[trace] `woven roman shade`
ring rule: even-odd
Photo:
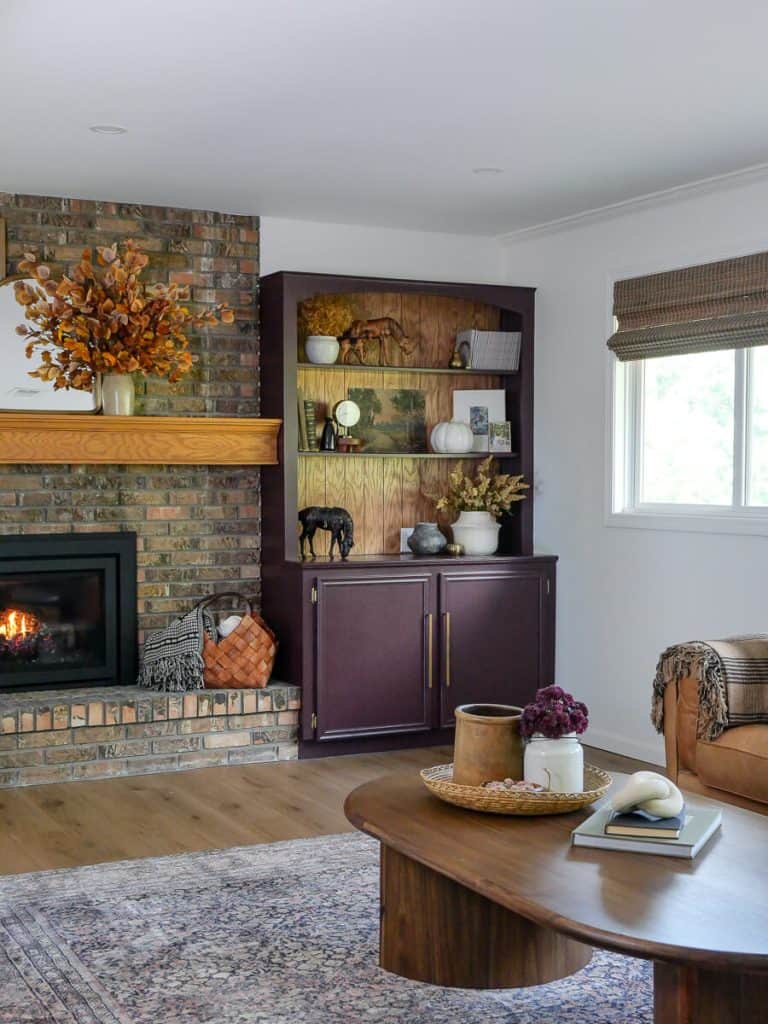
[[[768,345],[768,252],[758,254],[690,267],[674,271],[618,281],[614,287],[614,313],[619,326],[608,341],[608,346],[622,362],[665,356]]]

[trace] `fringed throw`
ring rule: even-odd
[[[216,631],[213,618],[209,612],[197,606],[185,616],[175,620],[167,627],[148,636],[145,642],[142,663],[137,682],[141,686],[161,691],[176,692],[204,688],[202,652],[205,634],[216,640]]]
[[[673,646],[662,652],[657,665],[653,688],[651,720],[657,731],[662,733],[664,722],[664,692],[668,684],[690,676],[698,681],[699,707],[697,734],[700,739],[713,741],[728,727],[758,722],[768,722],[768,634],[755,634],[708,642],[699,641]]]

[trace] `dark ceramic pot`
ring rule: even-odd
[[[447,540],[438,527],[436,523],[418,523],[413,532],[408,538],[407,543],[412,552],[417,555],[432,555],[439,554],[447,546]]]

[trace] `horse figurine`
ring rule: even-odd
[[[328,507],[310,506],[299,511],[298,517],[302,527],[300,538],[302,560],[305,556],[305,541],[309,540],[309,548],[312,559],[316,557],[313,545],[313,539],[317,528],[327,530],[331,533],[329,556],[333,560],[334,542],[338,547],[342,560],[346,560],[354,543],[352,518],[346,510],[340,507]]]
[[[398,321],[390,317],[381,317],[368,320],[355,320],[339,339],[341,346],[341,363],[352,364],[353,358],[361,365],[389,365],[386,347],[386,342],[392,340],[404,355],[411,355],[417,346],[417,341],[407,337],[403,328]],[[378,358],[374,359],[374,350],[378,345]]]

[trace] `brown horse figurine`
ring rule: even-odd
[[[339,339],[341,344],[341,363],[350,364],[354,361],[362,365],[389,365],[385,343],[389,340],[393,340],[404,355],[410,355],[417,346],[417,341],[407,337],[404,330],[397,320],[391,317],[381,317],[368,320],[355,320]],[[373,348],[378,344],[378,360],[374,361],[370,358]]]

